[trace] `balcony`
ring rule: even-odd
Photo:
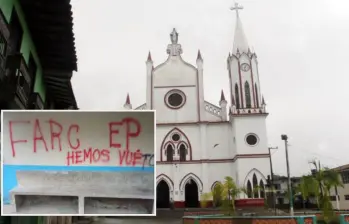
[[[15,75],[17,78],[16,96],[17,96],[24,106],[26,106],[27,105],[29,96],[31,92],[31,77],[30,77],[28,68],[22,56],[21,55],[20,65],[19,69],[16,69],[16,71]]]
[[[3,81],[3,80],[5,76],[5,62],[6,56],[8,51],[7,46],[10,34],[9,28],[7,24],[6,20],[1,10],[0,11],[0,82]]]
[[[39,93],[33,92],[30,96],[27,106],[27,109],[39,110],[43,110],[44,108],[44,104],[42,99]]]
[[[19,101],[22,105],[21,107],[27,107],[28,98],[31,92],[32,83],[32,79],[29,73],[29,71],[23,57],[21,53],[17,53],[7,56],[5,68],[6,68],[3,79],[1,88],[2,92],[0,100],[8,102],[12,100]]]

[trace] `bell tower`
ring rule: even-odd
[[[230,120],[232,125],[233,135],[233,141],[238,159],[237,158],[235,167],[237,171],[236,182],[241,186],[248,187],[245,182],[245,178],[251,170],[258,170],[262,175],[258,181],[265,182],[265,178],[270,174],[269,169],[269,159],[267,135],[266,124],[266,120],[267,114],[263,97],[262,97],[259,78],[257,56],[252,52],[245,35],[239,13],[243,8],[236,3],[231,9],[236,12],[236,23],[234,37],[233,48],[227,59],[227,67],[229,75],[231,103],[230,112]]]
[[[230,10],[236,11],[236,22],[233,46],[233,50],[227,59],[227,66],[229,74],[231,102],[231,114],[256,114],[266,113],[265,106],[263,103],[259,79],[257,56],[250,48],[247,41],[239,14],[239,10],[244,8],[236,3]]]

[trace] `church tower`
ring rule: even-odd
[[[267,136],[266,125],[266,120],[267,114],[264,100],[261,93],[261,89],[259,77],[257,57],[254,51],[252,52],[245,35],[239,14],[239,10],[244,9],[236,3],[236,5],[230,9],[236,11],[236,24],[234,36],[233,49],[227,59],[227,67],[229,76],[230,86],[231,107],[229,113],[233,131],[233,142],[237,153],[236,170],[238,170],[236,180],[241,186],[247,186],[247,181],[252,181],[252,176],[256,174],[258,181],[266,182],[265,178],[269,173],[269,160]],[[250,172],[252,168],[254,171]]]
[[[246,38],[238,11],[239,10],[244,9],[236,3],[231,9],[236,11],[236,24],[234,38],[233,49],[227,60],[227,64],[229,73],[230,86],[231,104],[232,105],[231,112],[233,114],[256,114],[266,113],[264,104],[263,103],[259,79],[258,66],[257,57],[255,53],[251,51]]]

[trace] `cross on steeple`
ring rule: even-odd
[[[234,11],[235,9],[236,13],[236,16],[239,17],[239,10],[242,10],[244,8],[242,6],[238,6],[240,5],[236,2],[235,1],[234,7],[229,8]]]

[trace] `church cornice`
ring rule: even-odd
[[[230,113],[229,115],[232,117],[244,117],[259,116],[264,116],[266,117],[270,114],[268,113],[243,113],[237,114],[239,113],[233,113],[235,114]]]
[[[231,60],[230,61],[234,58],[239,61],[241,59],[239,58],[246,57],[250,60],[254,59],[252,58],[257,58],[257,57],[256,53],[250,53],[252,54],[244,53],[238,53],[236,54],[231,54],[229,58],[227,58]]]
[[[158,123],[155,125],[162,126],[178,126],[189,125],[193,125],[210,124],[221,124],[225,123],[228,124],[231,122],[227,121],[198,121],[196,122],[188,122],[172,123]]]
[[[226,159],[202,159],[186,161],[169,161],[171,162],[165,161],[156,161],[156,164],[164,165],[169,164],[193,164],[212,163],[230,163],[235,162],[239,159],[248,159],[257,158],[255,159],[262,158],[269,158],[269,153],[264,153],[266,154],[238,154],[233,157],[234,158]]]

